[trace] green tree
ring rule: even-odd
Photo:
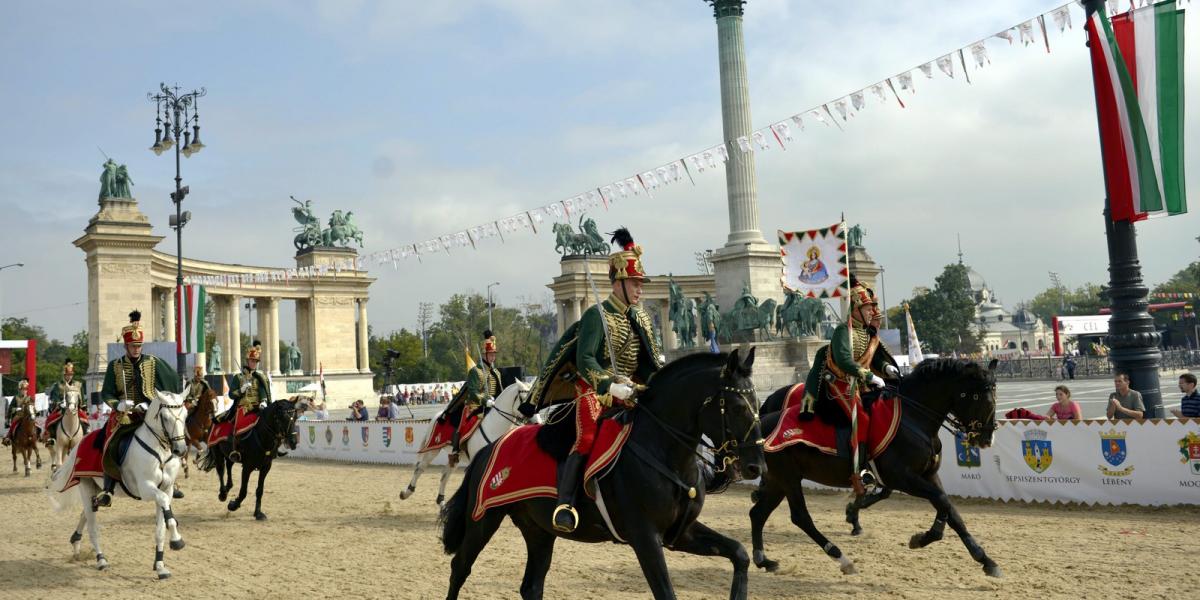
[[[1178,272],[1167,281],[1155,287],[1153,291],[1157,293],[1182,292],[1200,294],[1200,261],[1196,261],[1191,263],[1187,266]]]
[[[980,335],[972,332],[971,327],[975,313],[975,305],[970,289],[966,265],[952,264],[945,267],[942,274],[936,278],[934,288],[907,301],[924,350],[947,354],[952,352],[967,353],[975,352],[979,350]],[[901,327],[903,337],[907,337],[905,327]]]
[[[1028,304],[1028,309],[1045,322],[1048,326],[1054,316],[1065,316],[1094,315],[1099,314],[1100,309],[1108,306],[1108,302],[1103,297],[1104,287],[1099,284],[1087,283],[1074,290],[1055,287],[1048,288],[1037,294]]]

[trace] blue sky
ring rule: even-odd
[[[165,236],[173,163],[146,150],[153,141],[154,106],[144,98],[161,81],[209,89],[200,106],[205,150],[182,165],[193,221],[185,231],[185,256],[282,268],[292,264],[290,195],[311,199],[323,218],[336,207],[354,211],[371,252],[435,237],[565,198],[721,141],[715,23],[701,1],[466,0],[458,2],[208,2],[174,6],[150,2],[4,3],[0,14],[0,227],[7,233],[6,259],[28,266],[0,274],[2,314],[26,316],[60,339],[86,327],[86,274],[82,253],[71,245],[93,213],[102,158],[96,146],[130,167],[135,195],[159,234]],[[828,225],[842,212],[865,227],[868,250],[886,269],[888,300],[893,303],[932,279],[954,257],[959,233],[967,258],[1009,306],[1049,286],[1046,271],[1059,271],[1068,286],[1107,280],[1099,154],[1080,10],[1074,11],[1075,27],[1060,35],[1049,22],[1052,52],[989,39],[992,64],[971,72],[973,82],[918,76],[906,110],[868,98],[868,108],[839,130],[812,124],[786,152],[773,150],[757,157],[763,232]],[[1055,7],[1058,3],[1030,0],[984,3],[938,1],[826,3],[750,0],[745,21],[752,112],[756,128],[844,95]],[[542,300],[558,267],[548,235],[525,237],[373,270],[371,321],[377,332],[414,326],[418,301],[440,302],[456,291],[480,291],[493,280],[501,303]],[[625,224],[644,242],[648,270],[694,274],[693,251],[723,245],[728,228],[722,172],[593,215],[604,231]],[[1144,224],[1139,240],[1147,282],[1158,283],[1197,257],[1195,215]],[[1195,81],[1195,43],[1188,50],[1188,79]],[[1188,160],[1187,177],[1200,186],[1195,159]],[[1193,149],[1198,138],[1194,117],[1185,134]],[[285,338],[293,330],[290,315],[280,315]]]

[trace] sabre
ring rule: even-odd
[[[615,353],[612,339],[610,335],[606,319],[604,318],[602,302],[597,288],[591,275],[590,264],[585,269],[586,278],[595,298],[596,306],[599,313],[600,320],[606,342],[612,369],[615,376],[620,376],[619,368],[617,358]]]

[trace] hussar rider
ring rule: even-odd
[[[477,414],[492,406],[494,400],[501,392],[501,376],[495,365],[498,348],[497,339],[491,330],[485,330],[483,334],[482,363],[469,370],[463,387],[444,412],[448,415],[460,405],[462,410],[458,425],[453,434],[452,439],[451,464],[456,464],[463,434],[467,433],[469,417]]]
[[[272,401],[269,382],[265,374],[258,370],[262,351],[261,343],[256,339],[246,352],[242,369],[233,379],[233,386],[228,396],[237,403],[214,421],[219,422],[234,421],[228,438],[231,445],[230,458],[235,462],[240,461],[240,453],[236,450],[237,424],[243,415],[256,412]]]
[[[140,311],[134,310],[129,315],[130,323],[122,329],[121,339],[125,347],[125,355],[108,363],[101,391],[101,400],[113,408],[105,427],[96,437],[96,449],[104,449],[103,464],[104,476],[103,489],[92,499],[93,509],[109,506],[120,472],[115,459],[120,439],[132,433],[142,421],[145,413],[157,390],[179,393],[180,383],[178,374],[167,362],[153,355],[145,355],[141,352],[145,334],[140,324]]]
[[[184,404],[190,414],[198,403],[211,388],[211,387],[204,377],[204,368],[201,364],[194,367],[194,376],[188,383],[185,392]]]
[[[877,333],[881,315],[873,291],[850,275],[850,324],[840,323],[833,332],[830,343],[817,351],[806,381],[801,419],[809,419],[827,403],[842,404],[841,409],[848,413],[864,402],[869,406],[885,385],[885,379],[898,378],[899,373],[895,360],[881,343]],[[864,481],[869,485],[873,479],[869,471],[860,465],[852,465],[851,484],[856,494],[862,494]],[[867,461],[867,449],[864,443],[858,450],[860,464]],[[874,386],[874,390],[862,392],[863,385]]]
[[[86,402],[86,386],[84,381],[74,379],[74,362],[68,357],[64,363],[62,370],[63,375],[62,379],[54,384],[50,390],[49,395],[50,406],[56,409],[48,418],[43,435],[43,442],[50,446],[54,444],[60,424],[66,408],[67,396],[73,392],[78,394],[80,404],[77,409],[83,409]],[[80,423],[85,436],[89,427],[86,419],[81,419]]]
[[[546,405],[574,398],[576,431],[575,441],[570,454],[558,470],[557,501],[552,517],[553,527],[560,532],[573,532],[578,525],[578,514],[574,506],[579,482],[598,429],[597,420],[602,411],[616,404],[632,406],[636,386],[643,384],[662,366],[663,360],[654,335],[652,321],[639,305],[643,284],[648,281],[641,260],[642,250],[625,228],[614,231],[612,239],[621,249],[609,256],[609,275],[611,294],[601,304],[592,306],[584,312],[579,322],[568,328],[554,347],[533,391],[532,400],[535,404]]]
[[[6,433],[3,439],[3,445],[8,446],[12,441],[13,434],[17,426],[21,420],[28,417],[26,410],[27,407],[34,405],[34,398],[27,393],[29,384],[27,379],[22,378],[19,382],[17,392],[9,402],[6,413]]]

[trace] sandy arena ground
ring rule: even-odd
[[[27,479],[7,472],[7,455],[0,481],[0,598],[293,598],[302,597],[388,598],[442,598],[445,592],[450,559],[440,552],[435,506],[436,478],[426,475],[414,497],[402,502],[396,496],[412,472],[406,468],[282,460],[271,473],[263,504],[270,521],[253,521],[253,491],[244,507],[231,516],[216,499],[216,475],[196,473],[182,483],[188,497],[174,503],[187,548],[165,555],[174,578],[160,582],[153,577],[153,505],[122,499],[101,513],[103,550],[111,563],[109,572],[97,572],[85,533],[84,560],[72,563],[68,541],[78,513],[52,513],[42,491],[46,469]],[[1004,580],[986,578],[955,536],[915,552],[905,545],[911,534],[928,527],[934,514],[927,503],[897,496],[863,514],[864,536],[852,539],[842,519],[844,494],[812,493],[809,504],[817,524],[856,562],[860,575],[844,576],[799,529],[792,526],[783,507],[775,513],[767,529],[767,553],[784,564],[777,574],[751,570],[751,598],[854,597],[944,598],[1113,597],[1165,598],[1195,597],[1200,591],[1200,577],[1189,561],[1200,536],[1200,508],[1088,508],[959,501],[958,506],[972,532],[1004,570]],[[545,597],[612,600],[650,597],[632,551],[618,545],[584,545],[559,541]],[[481,556],[462,596],[471,599],[515,599],[526,554],[517,529],[505,524]],[[679,598],[727,598],[731,569],[727,560],[666,553]],[[749,489],[739,486],[707,501],[701,520],[749,546]]]

